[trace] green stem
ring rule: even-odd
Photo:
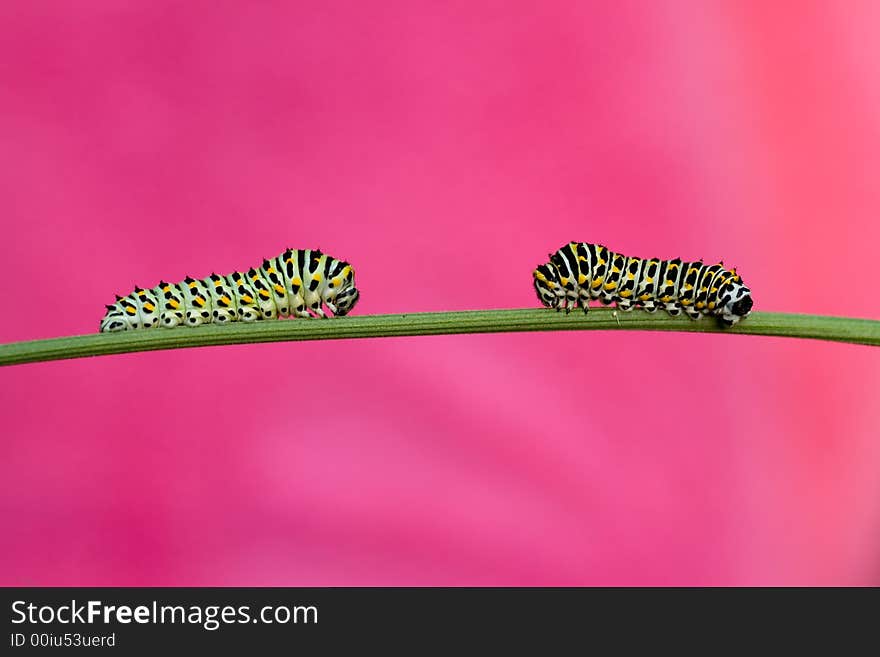
[[[880,346],[880,321],[826,316],[756,312],[732,329],[723,329],[711,318],[693,321],[683,316],[673,318],[663,313],[650,314],[640,311],[626,313],[604,308],[594,308],[586,315],[578,311],[566,315],[544,309],[494,310],[354,316],[324,320],[286,320],[222,326],[210,325],[197,328],[158,329],[107,334],[93,334],[14,343],[0,345],[0,366],[143,351],[266,342],[453,334],[592,330],[636,330],[705,332],[817,339]]]

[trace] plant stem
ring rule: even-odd
[[[673,318],[661,312],[652,315],[642,311],[626,313],[606,308],[594,308],[586,315],[577,310],[568,315],[545,309],[491,310],[354,316],[324,320],[283,320],[221,326],[211,325],[195,328],[155,329],[106,334],[98,333],[0,345],[0,366],[144,351],[265,342],[484,333],[596,330],[635,330],[703,332],[817,339],[880,346],[880,321],[863,319],[810,315],[756,312],[733,328],[724,329],[712,318],[693,321],[683,316]]]

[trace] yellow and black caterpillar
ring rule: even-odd
[[[692,319],[698,319],[705,315],[717,315],[724,326],[732,326],[750,314],[753,304],[751,293],[735,270],[727,270],[720,264],[705,265],[702,261],[684,262],[680,259],[666,260],[629,257],[613,252],[598,244],[571,242],[549,256],[550,262],[538,266],[533,272],[534,285],[538,298],[544,306],[568,312],[579,304],[586,313],[590,300],[598,300],[607,305],[613,302],[624,312],[640,307],[651,313],[661,308],[674,316],[684,312]]]
[[[126,297],[117,296],[115,304],[105,306],[107,311],[100,324],[100,332],[109,332],[160,327],[171,328],[181,325],[192,327],[210,323],[224,324],[237,321],[250,322],[292,315],[296,317],[326,317],[324,305],[336,316],[346,315],[359,300],[359,292],[354,283],[354,271],[350,264],[316,250],[289,249],[273,259],[264,259],[260,268],[250,268],[246,273],[234,272],[225,276],[213,274],[203,279],[187,278],[179,283],[162,283],[151,289],[136,288]]]

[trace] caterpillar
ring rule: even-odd
[[[303,318],[315,316],[325,318],[324,304],[335,316],[343,316],[350,312],[359,299],[359,292],[354,283],[354,271],[350,264],[316,250],[288,249],[278,257],[264,260],[258,268],[252,267],[246,273],[236,272],[222,276],[213,273],[205,279],[194,279],[188,276],[180,283],[161,282],[150,290],[135,286],[133,292],[124,297],[116,296],[116,303],[106,306],[106,313],[100,323],[100,332],[112,332],[137,329],[172,328],[181,325],[193,327],[208,323],[223,324],[239,321],[250,322],[283,317],[290,315]]]
[[[571,242],[549,255],[550,262],[538,266],[533,272],[533,283],[538,298],[544,306],[568,312],[579,304],[586,314],[590,300],[597,300],[606,305],[614,302],[618,308],[624,311],[640,308],[652,313],[662,308],[672,317],[684,313],[695,321],[705,315],[718,316],[722,325],[729,328],[750,314],[753,304],[751,292],[734,269],[728,270],[721,264],[706,265],[702,261],[684,262],[679,258],[671,260],[646,259],[618,254],[599,244]]]

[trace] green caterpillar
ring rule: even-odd
[[[116,298],[115,304],[105,306],[107,311],[100,324],[100,332],[110,332],[161,327],[172,328],[181,325],[193,327],[208,323],[224,324],[237,321],[249,322],[290,316],[303,318],[328,317],[322,306],[326,306],[334,316],[345,316],[359,300],[359,292],[354,283],[354,270],[350,264],[316,250],[289,249],[273,259],[264,259],[260,267],[223,276],[213,274],[203,279],[187,278],[179,283],[162,283],[151,289],[135,288],[128,296]]]

